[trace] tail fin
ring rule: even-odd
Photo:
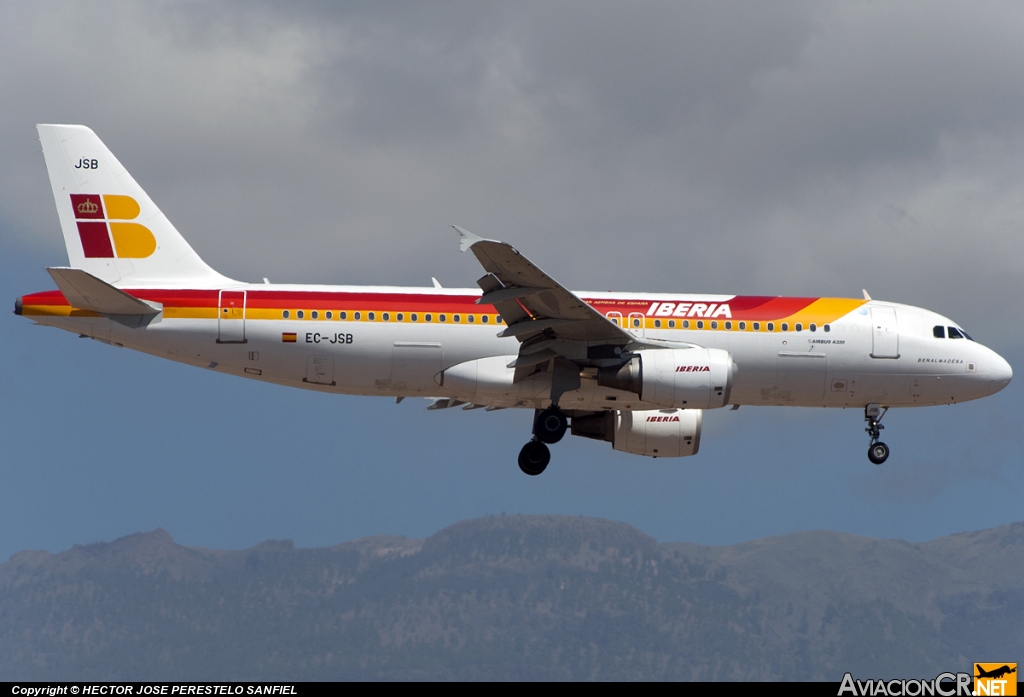
[[[118,285],[178,285],[184,282],[200,287],[216,286],[232,282],[207,266],[91,129],[80,125],[53,125],[41,124],[37,127],[71,266],[83,270],[105,282]]]

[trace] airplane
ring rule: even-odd
[[[973,677],[980,678],[993,678],[998,679],[1016,672],[1016,667],[1010,667],[1009,665],[1005,664],[998,668],[988,671],[975,664],[979,673]]]
[[[461,251],[471,251],[485,271],[476,288],[348,286],[253,284],[230,279],[208,267],[93,131],[82,125],[37,125],[70,265],[47,269],[58,289],[18,297],[15,314],[98,341],[245,378],[328,393],[429,398],[429,409],[532,409],[532,436],[518,455],[519,468],[528,475],[540,475],[550,463],[550,447],[568,434],[609,442],[614,450],[650,457],[685,457],[699,452],[703,410],[747,406],[863,408],[871,463],[882,464],[891,451],[880,439],[881,420],[889,408],[952,404],[984,397],[1006,388],[1012,377],[1011,365],[994,351],[973,340],[956,322],[929,310],[870,298],[835,298],[570,291],[507,243],[481,238],[457,226]]]

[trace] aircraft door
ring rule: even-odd
[[[871,307],[872,329],[872,358],[899,358],[897,315],[895,308],[877,307]]]
[[[630,313],[628,316],[628,330],[638,337],[645,337],[645,316],[641,313]]]
[[[246,291],[221,290],[219,299],[218,316],[218,343],[245,343],[245,313]]]

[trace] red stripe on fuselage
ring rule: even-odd
[[[360,310],[428,312],[494,313],[495,309],[489,305],[475,305],[479,295],[445,295],[412,292],[404,293],[274,290],[247,290],[246,306],[251,309]],[[716,303],[729,305],[732,319],[757,320],[770,320],[791,316],[815,302],[818,298],[794,298],[771,296],[736,296]],[[162,304],[166,307],[218,307],[220,290],[158,289],[124,289],[130,295]],[[630,312],[646,312],[652,303],[663,300],[613,299],[583,299],[602,313],[619,312],[627,316]],[[69,304],[58,289],[23,296],[24,305],[46,305],[57,306]],[[674,302],[712,302],[704,300],[692,300],[681,294]]]
[[[785,297],[763,298],[755,298],[764,302],[746,307],[737,301],[745,299],[740,296],[734,300],[728,302],[732,311],[732,319],[747,320],[768,320],[788,317],[804,309],[814,302],[819,298],[789,298]]]

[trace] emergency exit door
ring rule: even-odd
[[[639,337],[645,337],[645,316],[641,313],[630,313],[628,316],[628,329],[635,335]]]

